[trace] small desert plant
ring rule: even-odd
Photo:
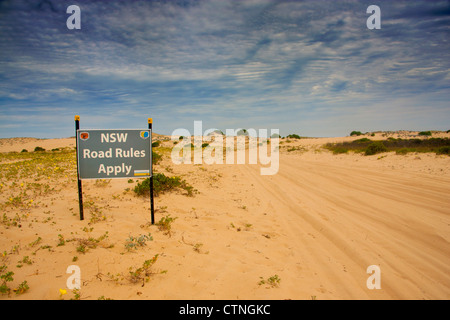
[[[57,246],[64,246],[66,241],[65,240],[63,236],[64,235],[58,234],[58,238],[59,242],[58,242]]]
[[[200,253],[200,248],[204,245],[201,243],[195,243],[197,244],[193,245],[193,250],[199,253]]]
[[[156,224],[159,228],[159,230],[164,231],[164,233],[170,236],[171,236],[171,230],[172,224],[177,218],[178,217],[172,218],[174,217],[170,217],[170,214],[163,217],[161,218],[159,222],[156,223]]]
[[[355,136],[353,135],[359,136],[363,134],[359,131],[352,131],[350,134],[350,136]]]
[[[152,143],[152,147],[159,147],[161,143],[160,141],[156,141]]]
[[[108,238],[108,232],[107,230],[104,234],[97,238],[94,238],[91,236],[87,238],[74,238],[66,241],[76,241],[78,242],[78,246],[75,251],[82,253],[86,253],[88,249],[93,249],[97,247],[101,242]],[[86,231],[87,232],[93,231],[91,230],[93,229]]]
[[[33,247],[40,243],[41,243],[42,238],[40,237],[37,238],[37,239],[28,244],[30,247]]]
[[[11,282],[15,279],[13,278],[14,272],[10,271],[7,271],[7,267],[6,265],[2,265],[1,267],[0,265],[0,293],[5,294],[9,294],[11,290],[8,286],[7,282]]]
[[[8,283],[14,281],[13,274],[14,276],[14,272],[10,271],[7,271],[7,267],[6,265],[2,265],[1,267],[0,265],[0,293],[9,295],[11,291],[11,288],[9,288]],[[27,281],[23,281],[17,288],[12,290],[17,294],[21,294],[26,292],[29,288]]]
[[[422,131],[417,134],[420,136],[432,136],[432,135],[431,131]]]
[[[19,268],[23,266],[25,264],[31,265],[33,263],[29,257],[30,256],[24,256],[22,260],[18,261],[18,263],[17,267]]]
[[[45,151],[45,149],[41,147],[37,146],[38,147],[35,147],[34,151],[37,152],[41,152]]]
[[[286,138],[299,139],[301,139],[301,137],[297,134],[290,134],[286,136]]]
[[[16,294],[17,295],[22,294],[29,290],[29,285],[28,287],[27,281],[23,281],[17,288],[13,290]]]
[[[152,241],[154,239],[153,238],[149,232],[148,235],[141,235],[137,237],[130,236],[126,241],[125,244],[125,248],[129,251],[136,249],[139,247],[141,247],[146,246],[146,242],[148,241]]]
[[[142,281],[142,286],[144,286],[145,282],[148,282],[150,275],[153,274],[150,269],[155,262],[156,262],[158,258],[158,254],[152,258],[148,260],[144,261],[143,266],[133,270],[130,266],[129,271],[129,278],[130,282],[135,283]]]
[[[260,277],[261,280],[260,280],[258,284],[261,285],[267,284],[268,285],[271,287],[278,287],[281,280],[278,275],[273,275],[275,276],[272,276],[267,279],[263,279],[263,277]]]
[[[74,296],[71,300],[81,300],[81,294],[80,289],[73,289],[72,292]]]

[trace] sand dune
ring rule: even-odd
[[[12,181],[3,175],[0,201],[7,219],[20,216],[19,226],[3,221],[0,228],[1,263],[14,273],[14,281],[8,284],[13,289],[26,279],[30,290],[22,294],[0,295],[0,299],[70,299],[76,297],[72,291],[62,296],[59,290],[66,288],[67,266],[78,265],[81,271],[81,299],[109,298],[114,299],[450,299],[450,157],[431,154],[410,154],[401,156],[390,153],[368,157],[357,154],[335,155],[319,147],[327,142],[355,139],[351,137],[295,140],[281,144],[279,172],[271,176],[260,176],[260,165],[173,165],[168,154],[155,168],[155,172],[181,176],[199,191],[192,198],[178,192],[163,194],[155,199],[157,221],[168,214],[175,218],[170,235],[150,224],[149,199],[136,197],[131,190],[138,181],[115,180],[103,183],[83,181],[86,218],[83,222],[78,219],[78,200],[74,163],[70,164],[64,174],[49,173],[45,181],[32,174]],[[74,146],[74,139],[22,140],[2,140],[0,152],[31,150],[38,145],[47,149]],[[29,206],[4,205],[33,181],[48,185],[55,190],[36,198]],[[154,265],[148,282],[133,283],[129,278],[130,273],[158,253],[158,259]],[[366,269],[372,265],[380,266],[381,274],[381,289],[368,289],[366,283],[369,276]],[[124,245],[128,237],[149,234],[154,238],[144,246],[128,252]],[[99,238],[107,232],[107,237],[85,253],[78,252],[76,239]],[[303,147],[288,153],[285,146]],[[27,255],[33,263],[19,263]],[[62,246],[58,234],[67,240]],[[171,146],[173,142],[167,140],[162,146]]]

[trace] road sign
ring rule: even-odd
[[[151,177],[152,173],[152,166],[151,129],[141,130],[129,129],[131,130],[113,130],[91,129],[85,130],[77,129],[77,143],[78,173],[80,179],[102,179],[125,178]]]

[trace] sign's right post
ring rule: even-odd
[[[151,218],[151,222],[152,226],[155,222],[154,219],[154,212],[153,185],[153,160],[151,161],[150,176],[150,198]],[[150,142],[152,145],[152,131],[153,133],[152,126],[152,118],[148,118],[148,127],[150,130]],[[149,156],[152,157],[152,154]],[[152,149],[153,148],[149,149],[152,150]]]

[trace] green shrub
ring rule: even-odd
[[[450,146],[443,146],[445,147],[440,147],[437,152],[437,154],[443,154],[450,155]]]
[[[161,143],[160,141],[156,141],[152,143],[152,147],[159,147]]]
[[[286,137],[288,138],[297,139],[301,139],[301,137],[299,135],[295,134],[291,134]]]
[[[366,148],[365,153],[366,157],[368,155],[373,155],[379,153],[386,152],[387,150],[386,146],[380,141],[375,141],[377,142],[373,142]]]
[[[41,147],[37,146],[38,147],[35,147],[34,151],[37,152],[41,152],[45,151],[45,149]]]
[[[396,149],[396,154],[401,155],[405,155],[410,151],[406,148],[402,148],[397,150]]]
[[[152,162],[153,164],[157,164],[162,158],[162,156],[158,154],[157,153],[152,151]]]
[[[353,135],[359,136],[363,134],[359,131],[352,131],[350,134],[350,136],[355,136]]]
[[[186,191],[188,196],[192,196],[194,191],[192,186],[188,185],[186,181],[177,176],[171,177],[167,177],[162,173],[158,173],[153,176],[153,187],[154,195],[157,196],[165,192],[166,192],[178,189],[182,189]],[[142,196],[148,195],[150,191],[150,178],[148,178],[137,184],[134,191],[137,195]]]
[[[20,152],[25,153],[29,151],[26,149],[22,149],[22,151]]]
[[[359,139],[353,141],[355,142],[358,143],[360,143],[370,142],[373,141],[367,138],[363,138]]]
[[[431,131],[423,131],[418,133],[420,134],[418,135],[423,136],[432,136],[432,135]]]
[[[333,154],[339,154],[348,153],[349,150],[347,148],[339,147],[337,149],[336,147],[333,151]]]

